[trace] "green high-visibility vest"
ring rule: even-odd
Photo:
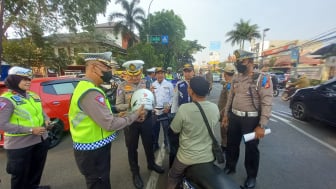
[[[42,105],[40,97],[36,94],[32,92],[28,91],[28,98],[25,98],[18,94],[14,93],[12,92],[14,91],[8,91],[1,95],[2,97],[6,98],[12,102],[14,106],[14,110],[9,120],[11,124],[20,126],[25,127],[39,127],[43,125],[44,123],[44,119]],[[22,136],[32,134],[30,133],[13,133],[5,132],[5,136]]]
[[[93,150],[101,147],[109,143],[115,139],[117,135],[116,131],[107,131],[102,128],[90,117],[86,113],[82,111],[78,105],[79,101],[83,94],[84,94],[90,90],[96,90],[103,94],[105,98],[104,98],[106,106],[111,110],[109,102],[104,93],[101,89],[97,87],[91,82],[83,80],[78,83],[73,93],[70,104],[69,113],[69,119],[71,136],[74,143],[74,148],[78,150]]]

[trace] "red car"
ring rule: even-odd
[[[68,131],[69,127],[68,114],[71,96],[77,84],[81,80],[78,78],[68,78],[50,77],[45,78],[36,78],[32,80],[30,90],[38,94],[41,98],[43,109],[49,117],[53,120],[58,120],[54,126],[49,132],[49,136],[51,140],[50,148],[54,147],[60,142],[63,135],[63,131]],[[0,95],[3,91],[7,90],[4,84],[0,82]],[[3,133],[1,130],[0,146],[3,146]]]

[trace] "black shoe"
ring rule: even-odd
[[[43,185],[45,186],[40,186],[35,189],[50,189],[52,188],[48,185]]]
[[[231,168],[225,167],[223,171],[224,171],[224,173],[228,175],[231,174],[235,173],[236,171],[236,170]]]
[[[133,182],[134,186],[138,189],[142,189],[144,185],[142,180],[139,174],[133,174]]]
[[[256,178],[252,177],[248,177],[245,181],[244,184],[245,188],[250,189],[254,188],[256,184]]]
[[[160,174],[164,173],[164,169],[156,164],[151,165],[153,166],[148,166],[148,169],[151,170],[152,170]]]

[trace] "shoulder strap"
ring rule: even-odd
[[[209,124],[209,123],[204,112],[202,108],[198,102],[194,102],[198,107],[201,113],[203,118],[208,130],[209,134],[211,137],[213,141],[213,143],[217,143],[217,140],[215,138],[215,136],[214,136]]]

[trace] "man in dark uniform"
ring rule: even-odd
[[[253,62],[253,54],[242,50],[237,50],[234,54],[236,58],[236,67],[239,74],[234,76],[232,82],[232,88],[230,91],[227,103],[225,109],[222,122],[222,126],[228,126],[227,157],[226,166],[224,170],[226,174],[234,173],[239,156],[239,148],[242,135],[252,132],[256,132],[256,139],[245,143],[245,167],[247,174],[247,178],[244,183],[244,188],[254,188],[256,184],[256,179],[259,166],[259,151],[258,147],[259,141],[264,135],[264,128],[268,121],[271,115],[273,87],[270,76],[263,73],[254,73],[253,70],[254,67]],[[231,109],[232,113],[228,118],[228,113]]]
[[[164,173],[164,169],[155,163],[154,153],[153,148],[153,125],[152,112],[148,111],[145,120],[142,122],[136,122],[132,124],[128,127],[124,129],[125,139],[126,144],[128,152],[128,158],[131,171],[133,175],[133,180],[134,186],[138,189],[143,188],[143,182],[139,173],[138,156],[138,151],[137,153],[139,138],[140,134],[147,159],[147,168],[156,172],[160,174]],[[136,90],[146,88],[146,80],[141,79],[142,71],[142,66],[144,62],[140,60],[126,61],[122,66],[126,68],[127,77],[125,82],[122,83],[118,86],[116,102],[116,110],[122,113],[127,110],[128,110],[132,95]]]
[[[194,68],[192,64],[188,63],[183,65],[183,74],[184,80],[181,80],[177,82],[174,92],[171,110],[171,113],[174,115],[177,111],[179,106],[186,103],[192,102],[192,100],[187,91],[189,83],[191,79],[194,75]],[[170,146],[169,157],[169,166],[171,167],[174,160],[176,156],[179,144],[179,139],[178,134],[176,134],[170,129],[169,128],[168,133]]]

